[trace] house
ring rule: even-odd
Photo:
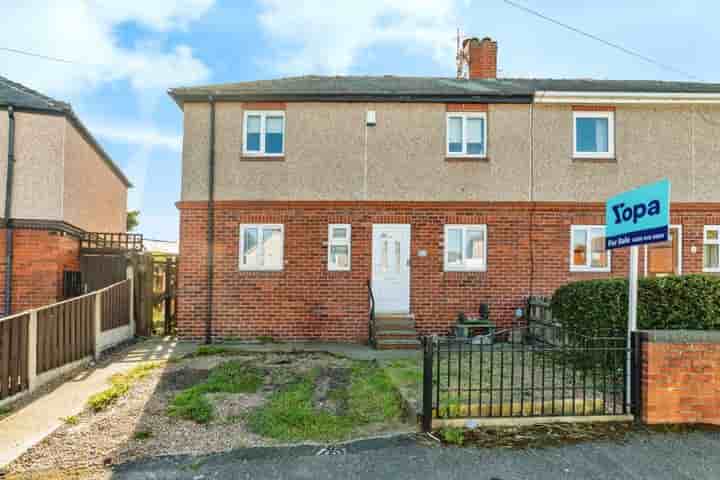
[[[481,303],[489,305],[490,318],[500,327],[511,327],[531,295],[548,295],[568,281],[628,275],[628,252],[604,250],[604,200],[619,192],[666,177],[672,181],[671,241],[641,249],[640,270],[646,276],[720,271],[720,145],[720,84],[680,82],[497,78],[497,42],[487,38],[463,41],[464,78],[312,76],[174,89],[168,92],[184,113],[184,130],[181,214],[178,331],[184,338],[269,336],[287,340],[312,339],[364,342],[370,337],[371,292],[377,322],[396,321],[398,343],[388,334],[380,346],[413,345],[415,334],[446,333],[460,312],[475,313]]]
[[[0,211],[2,215],[2,231],[0,235],[0,288],[3,293],[2,312],[7,314],[52,303],[77,292],[79,285],[77,273],[80,269],[80,240],[86,232],[125,232],[127,193],[130,182],[93,137],[68,104],[55,100],[0,76]]]

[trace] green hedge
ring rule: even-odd
[[[638,303],[638,329],[720,329],[720,277],[704,275],[685,275],[660,278],[648,278],[639,280]],[[574,282],[562,287],[555,292],[551,306],[554,318],[564,326],[584,335],[604,334],[613,330],[624,333],[627,323],[628,297],[628,283],[626,279],[606,279]]]

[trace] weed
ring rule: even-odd
[[[444,427],[440,432],[442,438],[444,442],[454,445],[458,446],[462,446],[465,441],[465,430],[460,427]]]
[[[0,419],[5,418],[3,417],[9,416],[12,412],[12,408],[8,406],[3,406],[5,407],[0,407]]]
[[[107,389],[91,396],[87,404],[96,412],[102,411],[116,402],[117,400],[128,392],[132,384],[146,377],[156,368],[161,365],[159,362],[149,362],[137,366],[126,373],[113,375],[110,380],[111,386]]]
[[[74,426],[78,424],[79,420],[77,416],[73,415],[71,416],[61,418],[61,419],[65,424]]]
[[[135,440],[146,440],[150,439],[153,435],[151,431],[145,430],[139,430],[141,431],[136,431],[133,436]]]
[[[283,441],[318,440],[322,441],[343,439],[348,437],[355,428],[372,423],[392,420],[399,417],[401,413],[400,399],[392,384],[383,371],[367,362],[356,362],[352,368],[350,384],[345,391],[333,392],[333,396],[347,401],[348,409],[344,414],[336,415],[315,408],[313,397],[317,371],[312,372],[283,390],[272,395],[267,403],[250,414],[248,420],[249,428],[256,433]]]
[[[193,420],[199,423],[208,423],[212,418],[212,406],[204,394],[209,393],[255,393],[263,381],[259,371],[255,368],[249,367],[237,361],[228,361],[214,368],[206,381],[182,391],[172,400],[167,412],[169,416]]]

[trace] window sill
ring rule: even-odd
[[[488,162],[490,161],[489,157],[485,156],[446,156],[445,159],[446,162]]]
[[[237,270],[240,272],[256,273],[269,272],[282,272],[285,270],[282,268],[249,268],[241,267]]]
[[[276,155],[242,155],[240,158],[241,161],[249,161],[253,162],[258,161],[285,161],[285,155],[274,156]]]
[[[468,268],[464,269],[456,268],[455,269],[451,268],[446,268],[444,269],[444,273],[482,273],[487,271],[487,270],[486,266],[485,268]]]
[[[573,162],[596,163],[617,163],[617,158],[613,156],[573,156],[572,159]]]
[[[611,273],[611,269],[609,268],[571,268],[569,273]]]

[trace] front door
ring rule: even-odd
[[[660,277],[681,274],[681,226],[671,226],[669,229],[669,240],[666,242],[646,245],[646,275],[650,277]]]
[[[374,224],[373,228],[372,247],[372,288],[376,303],[375,308],[378,313],[409,313],[410,275],[409,255],[410,251],[410,225],[400,224]]]

